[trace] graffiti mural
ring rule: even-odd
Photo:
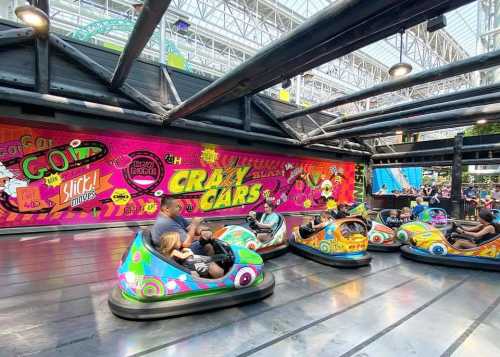
[[[240,150],[222,146],[161,138],[120,134],[106,135],[89,132],[47,129],[0,124],[0,227],[10,227],[126,221],[151,220],[158,214],[160,199],[165,196],[179,198],[184,216],[226,216],[243,215],[260,207],[266,199],[272,199],[281,213],[332,208],[339,202],[352,203],[355,199],[355,163],[342,162]]]

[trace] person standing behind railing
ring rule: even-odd
[[[494,205],[496,209],[500,209],[500,185],[497,184],[495,188],[495,190],[492,194],[492,197],[495,203],[494,204]]]
[[[465,219],[471,220],[475,220],[476,218],[476,208],[478,204],[477,198],[477,194],[475,188],[471,185],[470,185],[463,191],[464,197],[464,203]]]
[[[484,199],[481,199],[481,202],[483,207],[491,210],[494,206],[495,201],[492,199],[491,195],[486,195]]]

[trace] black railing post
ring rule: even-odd
[[[462,199],[462,158],[463,136],[463,132],[456,135],[454,143],[454,154],[452,168],[452,178],[451,182],[452,186],[451,195],[451,216],[454,218],[463,219],[463,207],[461,203]]]

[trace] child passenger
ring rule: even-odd
[[[387,226],[390,228],[396,228],[400,226],[401,225],[401,221],[398,217],[398,213],[397,210],[391,210],[389,216],[386,220]]]
[[[192,275],[198,277],[218,279],[224,275],[224,270],[214,262],[212,262],[209,256],[196,255],[188,248],[182,248],[179,232],[167,232],[161,236],[159,252],[166,257],[173,259],[183,266],[194,272]]]
[[[403,207],[401,211],[399,219],[400,219],[400,224],[403,224],[407,223],[411,221],[411,209],[408,207]]]
[[[320,217],[316,217],[308,223],[303,225],[299,227],[300,236],[304,239],[309,237],[318,231],[322,229],[328,225],[333,220],[329,212],[326,211],[321,213]]]

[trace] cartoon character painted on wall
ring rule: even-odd
[[[293,200],[307,209],[324,209],[329,202],[338,201],[342,195],[341,191],[345,180],[344,170],[342,167],[332,166],[326,170],[322,168],[308,167],[294,167],[292,163],[287,163],[284,167],[284,176],[287,180],[287,184],[281,192],[287,191],[286,195],[279,196],[280,202],[285,202],[288,198],[288,194],[293,188],[294,192]]]
[[[332,183],[332,196],[337,200],[339,199],[340,195],[340,191],[342,187],[342,185],[345,179],[344,173],[344,169],[340,167],[338,169],[336,166],[332,166],[330,170],[331,173],[330,180]]]
[[[5,192],[9,196],[16,199],[17,195],[16,190],[20,187],[27,187],[29,182],[16,178],[13,172],[6,168],[0,161],[0,192]]]
[[[326,201],[333,197],[333,185],[331,181],[327,179],[328,180],[324,180],[321,184],[321,197]]]

